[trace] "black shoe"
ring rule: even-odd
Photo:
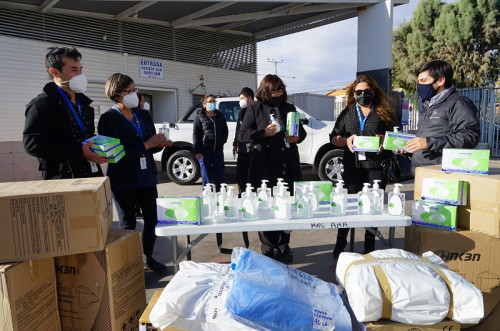
[[[333,258],[336,260],[338,260],[339,256],[341,253],[342,252],[338,252],[334,250],[333,253]]]
[[[263,255],[273,259],[275,258],[274,252],[274,248],[273,250],[265,251],[262,252]]]
[[[284,250],[283,251],[279,250],[278,251],[279,254],[277,259],[284,263],[292,263],[293,261],[293,255],[291,250],[289,246],[286,246]]]
[[[144,266],[154,271],[159,272],[166,272],[167,270],[167,266],[157,261],[153,258],[151,257],[147,257],[144,262]]]

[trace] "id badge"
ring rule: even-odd
[[[284,138],[284,141],[286,148],[290,148],[290,145],[286,138]]]
[[[362,152],[357,152],[358,154],[358,159],[359,161],[363,161],[366,160],[366,155],[364,151],[360,151]]]
[[[97,173],[98,171],[98,169],[96,163],[89,161],[91,168],[91,172],[93,173]]]
[[[141,170],[143,170],[147,169],[146,157],[144,156],[145,157],[141,157],[140,160],[140,164]]]

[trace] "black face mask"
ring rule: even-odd
[[[272,97],[271,100],[272,100],[270,104],[271,106],[276,107],[280,105],[284,100],[284,95],[280,95],[282,96]]]
[[[370,105],[373,100],[374,96],[371,92],[365,92],[360,95],[355,95],[355,99],[358,104],[362,106],[366,106]]]

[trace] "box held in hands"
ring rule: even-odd
[[[378,152],[380,147],[380,137],[374,136],[355,136],[353,140],[353,150],[355,151],[374,152]]]
[[[286,132],[288,136],[294,136],[294,137],[299,135],[299,131],[300,113],[296,111],[292,112],[287,113]]]

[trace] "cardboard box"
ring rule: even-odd
[[[383,148],[386,150],[402,150],[400,149],[406,150],[406,144],[407,146],[408,141],[416,137],[415,135],[406,133],[398,132],[392,132],[386,131],[384,138],[383,144]]]
[[[146,306],[144,272],[140,231],[111,229],[104,251],[64,256],[55,258],[59,312],[61,319],[61,324],[64,330],[95,330],[106,331],[131,330],[136,329],[141,315]]]
[[[444,148],[442,158],[442,171],[451,172],[482,174],[488,174],[490,152],[489,150],[471,149],[464,149]]]
[[[434,227],[454,231],[456,227],[457,206],[443,204],[418,200],[414,200],[412,207],[412,223],[414,224]]]
[[[292,136],[297,136],[299,135],[299,131],[300,113],[295,111],[296,112],[291,112],[287,113],[286,131],[287,135]]]
[[[454,232],[428,227],[413,225],[405,229],[405,250],[412,252],[416,254],[421,254],[427,251],[432,251],[443,259],[447,264],[451,270],[463,276],[481,290],[486,291],[500,287],[500,260],[498,256],[500,252],[500,239],[469,230],[458,229]]]
[[[22,331],[29,330],[61,330],[57,305],[56,282],[53,258],[46,258],[8,264],[0,265],[1,292],[2,300],[0,300],[0,330]]]
[[[441,203],[456,205],[467,205],[468,186],[468,182],[460,180],[451,179],[429,178],[423,178],[422,183],[421,199]]]
[[[121,145],[121,144],[117,146],[112,150],[113,154],[108,157],[108,162],[111,163],[116,163],[120,160],[125,156],[125,151],[123,145]]]
[[[486,176],[482,175],[458,173],[448,173],[442,172],[439,165],[434,166],[418,167],[415,175],[414,196],[417,198],[422,195],[422,178],[458,179],[469,182],[469,191],[467,205],[458,207],[457,223],[459,227],[484,233],[500,239],[500,168],[490,168],[490,174]]]
[[[333,189],[333,184],[329,181],[298,181],[294,183],[294,197],[296,196],[295,192],[299,191],[304,186],[308,186],[312,185],[313,189],[312,191],[316,196],[318,200],[318,204],[322,207],[330,207],[330,196]]]
[[[157,212],[158,222],[164,224],[179,224],[200,225],[202,220],[202,198],[197,196],[162,196],[156,199],[157,203]]]
[[[451,330],[455,331],[461,329],[461,324],[455,321],[448,319],[442,321],[432,325],[416,325],[400,323],[388,320],[381,320],[374,322],[364,323],[366,327],[366,331],[436,331]]]
[[[353,140],[353,150],[356,151],[374,152],[378,152],[380,148],[380,137],[376,136],[355,136]]]
[[[2,210],[2,230],[0,234],[0,261],[15,261],[103,250],[112,222],[112,201],[109,178],[105,177],[93,178],[71,179],[4,183],[0,183],[0,210]]]
[[[121,144],[120,140],[116,138],[109,137],[100,135],[95,136],[83,141],[83,145],[91,142],[95,143],[91,146],[91,150],[98,154],[102,156],[107,157],[114,155],[118,152],[112,150]]]

